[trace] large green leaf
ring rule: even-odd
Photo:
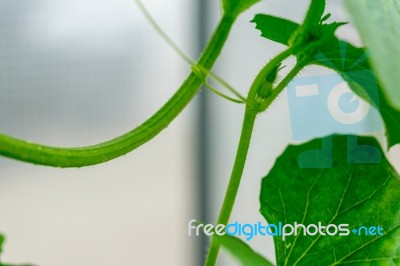
[[[214,235],[215,239],[232,255],[244,266],[272,266],[273,264],[256,252],[249,246],[244,242],[238,238],[226,234],[222,236]]]
[[[225,14],[229,14],[235,17],[237,16],[252,6],[260,1],[261,0],[221,0],[222,2],[222,4],[223,10]]]
[[[400,55],[400,0],[347,0],[345,3],[348,10],[352,16],[355,24],[360,33],[364,43],[369,49],[371,57],[371,62],[375,72],[377,73],[383,86],[384,91],[386,94],[390,103],[400,110]]]
[[[283,265],[394,265],[400,265],[400,185],[399,176],[383,155],[378,143],[372,138],[360,138],[355,142],[356,136],[333,136],[322,139],[318,139],[298,146],[289,146],[277,160],[269,174],[263,179],[260,198],[261,204],[260,211],[269,224],[292,224],[296,222],[307,226],[320,223],[324,226],[331,224],[337,225],[348,224],[349,236],[324,236],[320,234],[304,236],[301,230],[297,236],[287,236],[284,242],[280,236],[274,236],[278,266]],[[368,235],[361,229],[363,234],[359,235],[354,229],[358,229],[362,226],[368,227],[377,226],[383,228],[382,236],[375,231],[375,235]],[[321,148],[321,143],[331,142],[331,149],[324,152],[318,152]],[[325,168],[327,161],[331,168]],[[330,229],[331,234],[335,230]]]
[[[389,148],[400,143],[400,111],[396,110],[389,104],[377,79],[368,61],[367,54],[364,49],[355,47],[348,43],[332,36],[331,39],[322,46],[313,60],[308,63],[313,64],[317,64],[332,69],[341,74],[344,79],[348,82],[350,87],[354,92],[365,100],[370,102],[379,110],[385,125]],[[261,31],[263,37],[287,45],[292,35],[296,33],[295,24],[298,28],[301,26],[291,21],[276,17],[265,19],[259,19],[266,15],[257,15],[254,20],[257,29]],[[279,41],[276,34],[273,29],[280,29],[275,25],[280,25],[279,27],[285,29],[284,34],[279,34]]]
[[[396,110],[389,104],[377,79],[368,61],[368,56],[364,49],[355,47],[343,41],[333,38],[326,46],[322,47],[320,52],[316,56],[315,60],[309,63],[318,64],[330,68],[341,74],[344,80],[348,83],[350,87],[355,93],[368,102],[371,102],[373,106],[379,110],[385,125],[389,148],[399,143],[400,143],[400,111]]]

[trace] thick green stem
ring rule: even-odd
[[[241,134],[240,140],[231,176],[225,196],[223,203],[222,208],[217,221],[217,224],[222,224],[226,225],[228,223],[235,201],[239,187],[247,156],[256,117],[258,113],[256,109],[252,108],[251,106],[247,106],[244,117]],[[213,239],[212,240],[205,266],[215,266],[220,246],[220,244]]]
[[[187,105],[194,97],[200,89],[202,82],[194,73],[191,73],[178,90],[162,108],[142,124],[133,130],[115,139],[99,144],[91,146],[75,148],[65,148],[53,147],[37,144],[0,134],[0,155],[11,158],[31,163],[59,167],[79,167],[93,165],[105,162],[126,154],[150,140],[168,126],[174,119]],[[219,55],[228,37],[231,28],[235,19],[230,16],[223,16],[215,32],[206,48],[199,59],[198,64],[204,69],[211,69]]]

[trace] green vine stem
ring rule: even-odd
[[[201,76],[206,82],[206,77],[203,77],[203,73],[208,73],[208,76],[225,87],[240,99],[243,101],[233,100],[237,103],[242,103],[246,101],[244,97],[225,81],[220,77],[208,69],[203,68],[181,50],[175,42],[166,34],[155,20],[148,11],[140,0],[135,0],[136,4],[152,27],[162,38],[176,53],[192,67],[192,70],[196,69]],[[206,83],[202,83],[213,92],[231,101],[232,101],[232,97],[227,97],[217,90],[210,87],[210,84]]]
[[[76,148],[64,148],[47,146],[29,142],[2,134],[0,134],[0,155],[18,160],[36,164],[58,167],[81,167],[103,163],[123,155],[135,149],[150,140],[169,125],[194,97],[197,93],[202,85],[202,81],[192,72],[174,95],[170,98],[168,102],[158,110],[155,114],[142,124],[133,130],[117,138],[96,145]],[[199,59],[198,64],[202,69],[211,69],[219,55],[228,37],[230,31],[235,20],[231,15],[224,15],[221,19],[210,41]]]
[[[218,216],[217,224],[222,224],[226,225],[228,222],[233,208],[240,184],[248,152],[252,134],[255,121],[258,111],[250,106],[248,105],[245,112],[240,139],[234,165],[231,176],[220,213],[219,218]],[[220,244],[212,238],[210,247],[206,261],[205,266],[215,266],[220,247]]]
[[[286,59],[292,54],[290,48],[275,56],[261,71],[260,71],[249,90],[244,118],[243,121],[241,134],[236,156],[233,168],[228,186],[222,206],[219,216],[217,220],[217,224],[227,225],[229,221],[234,205],[240,184],[250,144],[255,121],[258,114],[266,110],[293,78],[297,75],[304,65],[305,64],[297,63],[292,69],[266,98],[263,98],[258,95],[260,86],[263,86],[266,77],[273,71]],[[210,247],[205,264],[207,266],[215,266],[220,248],[220,244],[212,238]]]
[[[272,102],[276,100],[276,99],[280,94],[286,87],[299,73],[306,65],[305,61],[303,62],[298,62],[286,76],[282,80],[275,88],[272,92],[270,97],[266,100],[266,105],[269,106],[270,106]]]

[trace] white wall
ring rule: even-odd
[[[0,0],[0,132],[42,143],[63,146],[75,146],[92,144],[112,138],[133,128],[157,110],[176,90],[188,72],[188,67],[154,32],[139,12],[133,1],[127,0],[6,1]],[[187,238],[186,223],[192,216],[195,197],[193,183],[196,176],[193,160],[194,137],[193,126],[193,105],[154,141],[128,155],[106,164],[79,169],[57,169],[26,164],[0,157],[0,231],[7,236],[3,259],[7,262],[27,262],[42,266],[137,265],[193,265],[194,256],[193,242]],[[173,1],[145,0],[144,3],[168,32],[186,50],[193,45],[190,30],[194,25],[191,16],[193,1]]]

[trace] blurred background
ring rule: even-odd
[[[221,204],[232,166],[238,141],[244,106],[230,103],[204,90],[196,99],[171,125],[152,141],[127,155],[102,165],[78,169],[57,169],[26,164],[0,157],[0,231],[7,236],[3,261],[19,263],[28,262],[41,266],[140,265],[201,265],[206,250],[207,239],[187,236],[187,223],[194,218],[214,224]],[[55,146],[79,146],[93,144],[110,139],[128,131],[153,114],[175,91],[189,72],[189,67],[151,28],[132,0],[19,0],[0,0],[0,132],[32,141]],[[307,0],[278,1],[264,0],[240,17],[214,70],[244,94],[255,76],[268,59],[281,50],[282,46],[261,38],[250,22],[255,13],[268,13],[301,21],[308,4]],[[284,93],[258,121],[236,206],[231,220],[246,223],[265,221],[259,213],[258,195],[261,177],[265,176],[287,144],[293,142],[287,97]],[[185,52],[196,58],[216,25],[220,14],[218,0],[143,0],[144,4],[162,27]],[[250,245],[273,261],[274,257],[272,238],[255,238]],[[328,11],[333,13],[333,20],[349,21],[340,0],[329,1]],[[349,24],[338,31],[339,36],[357,45],[360,41],[353,27]],[[302,72],[302,76],[319,75],[330,73],[322,69],[312,68]],[[389,153],[393,164],[400,165],[399,147]],[[218,265],[237,265],[223,252]],[[383,141],[383,133],[378,131],[377,136]]]

